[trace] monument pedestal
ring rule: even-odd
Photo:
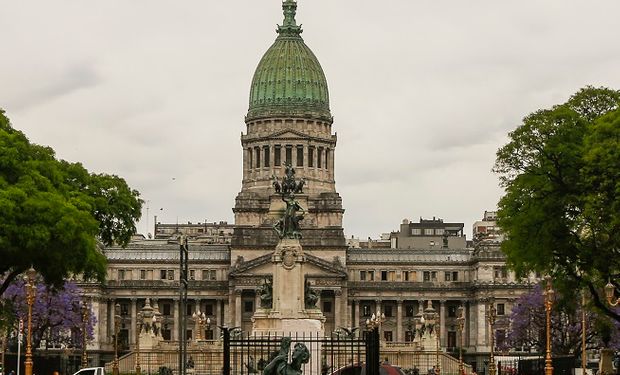
[[[258,308],[252,318],[253,325],[252,336],[272,336],[291,337],[293,345],[303,337],[316,339],[324,336],[324,326],[325,318],[319,308],[306,308],[305,298],[306,284],[304,268],[305,259],[302,247],[298,239],[282,238],[277,246],[272,257],[273,270],[272,293],[272,308]],[[311,345],[307,345],[310,352],[310,367],[313,375],[319,375],[321,366],[321,349],[320,342],[314,341]]]

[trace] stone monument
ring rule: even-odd
[[[274,176],[273,186],[285,204],[283,215],[274,223],[274,229],[279,237],[279,241],[272,256],[272,280],[266,279],[261,287],[257,291],[260,298],[260,307],[256,310],[252,319],[253,325],[253,335],[272,335],[290,336],[294,342],[296,336],[323,336],[325,317],[317,306],[318,294],[311,286],[305,276],[304,267],[306,262],[303,249],[299,241],[301,237],[300,223],[303,219],[305,211],[294,195],[303,193],[304,180],[295,180],[295,170],[288,164],[285,169],[285,175],[280,181]],[[310,352],[310,360],[313,364],[312,368],[319,368],[320,355]]]

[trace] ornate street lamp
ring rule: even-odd
[[[206,317],[205,313],[198,310],[192,314],[192,316],[195,322],[197,333],[196,337],[196,341],[203,340],[202,333],[204,331],[204,327],[208,320],[209,325],[210,323],[210,318]]]
[[[544,302],[546,314],[546,347],[545,370],[545,375],[553,375],[553,370],[551,354],[551,311],[552,307],[555,297],[555,293],[552,288],[551,277],[546,275],[546,288],[544,294],[545,299]]]
[[[424,315],[426,316],[426,320],[430,326],[434,327],[434,332],[436,336],[436,357],[435,374],[438,375],[441,373],[440,354],[440,316],[438,312],[433,308],[431,300],[427,300],[427,307],[424,311]]]
[[[620,303],[620,297],[615,299],[614,301],[614,298],[615,286],[612,284],[610,280],[609,280],[605,287],[606,300],[610,305],[615,307],[616,306]]]
[[[458,316],[457,321],[459,334],[460,338],[459,351],[459,374],[461,375],[465,375],[463,360],[462,354],[463,340],[463,332],[465,320],[464,313],[464,309],[462,305],[458,308]]]
[[[115,354],[113,363],[112,374],[115,375],[119,375],[119,369],[118,364],[119,366],[118,353],[118,337],[120,328],[121,312],[121,308],[119,303],[115,304],[114,328],[114,350]]]
[[[386,314],[377,312],[376,315],[374,312],[371,317],[371,318],[366,320],[366,325],[369,330],[370,330],[377,328],[378,330],[385,319],[385,315]]]
[[[497,371],[494,356],[494,338],[495,334],[494,329],[494,325],[496,321],[496,309],[494,305],[494,301],[491,297],[488,308],[488,314],[487,318],[489,323],[490,329],[490,344],[491,348],[490,348],[489,371],[489,375],[496,375]]]
[[[81,307],[82,327],[82,350],[81,367],[84,368],[88,367],[87,346],[87,323],[89,319],[89,309],[86,301],[82,301]]]
[[[140,335],[144,324],[142,311],[137,314],[136,335],[136,358],[135,365],[136,375],[141,375],[140,351]]]
[[[26,283],[26,296],[28,308],[27,333],[27,345],[26,349],[25,370],[25,375],[32,375],[33,371],[32,349],[31,345],[32,339],[32,306],[33,306],[36,294],[36,287],[35,283],[36,271],[31,267],[26,273],[25,279]]]

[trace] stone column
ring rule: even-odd
[[[129,344],[130,346],[136,343],[136,339],[137,316],[137,299],[135,298],[131,298],[131,320],[130,327],[129,340]]]
[[[445,347],[446,345],[446,338],[447,332],[446,334],[447,329],[446,320],[446,300],[440,300],[440,342],[441,346]]]
[[[240,289],[235,289],[234,293],[235,299],[235,315],[234,326],[237,327],[241,327],[242,319],[242,300],[241,298],[242,294],[242,290]]]
[[[335,291],[334,289],[334,323],[335,327],[333,328],[337,329],[341,326],[342,326],[341,316],[342,300],[342,292],[340,289],[336,289]]]
[[[403,326],[402,320],[403,304],[403,300],[398,298],[397,303],[397,324],[396,341],[402,342],[404,341]]]
[[[214,333],[214,337],[215,339],[219,338],[220,333],[219,331],[219,327],[221,324],[221,319],[224,302],[224,301],[220,299],[216,299],[215,302],[215,317],[214,321],[211,322],[213,329]]]
[[[478,325],[477,330],[476,329],[477,334],[475,339],[478,351],[489,350],[489,343],[487,343],[488,331],[488,324],[486,320],[486,306],[485,301],[477,300],[475,310],[475,319]]]
[[[180,315],[179,308],[179,299],[177,298],[173,298],[171,306],[171,308],[173,311],[173,319],[174,319],[172,331],[172,341],[176,341],[180,340],[179,335],[179,319]]]
[[[354,320],[353,324],[351,326],[353,327],[358,327],[356,326],[360,325],[360,301],[359,299],[355,299],[351,302],[353,302]]]
[[[115,303],[115,301],[112,297],[112,299],[108,299],[106,303],[106,319],[105,323],[106,325],[105,330],[106,336],[106,340],[107,344],[112,342],[113,328],[113,322],[114,316],[113,311],[113,307]]]

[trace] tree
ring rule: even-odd
[[[73,347],[81,347],[83,330],[82,304],[87,301],[82,300],[83,291],[73,282],[65,282],[61,288],[55,288],[38,282],[36,289],[36,295],[33,306],[32,325],[33,329],[32,336],[33,349],[39,347],[42,340],[46,341],[46,346],[62,344]],[[7,289],[3,298],[10,303],[6,312],[14,317],[13,322],[23,319],[26,323],[28,309],[24,281],[18,278]],[[89,318],[86,323],[87,339],[92,339],[96,320],[91,306],[87,304]]]
[[[106,268],[106,259],[98,248],[98,244],[110,245],[114,243],[126,245],[135,231],[135,221],[140,217],[142,202],[137,191],[130,189],[122,178],[112,175],[90,173],[80,164],[56,159],[54,152],[51,148],[30,143],[23,133],[13,128],[0,108],[0,213],[0,275],[5,275],[0,290],[1,297],[15,277],[32,266],[42,275],[46,283],[58,286],[71,274],[81,274],[86,278],[104,279]]]
[[[507,335],[504,345],[504,349],[519,347],[535,348],[538,352],[544,352],[546,347],[546,315],[543,292],[541,286],[537,286],[528,293],[521,296],[516,302],[510,314]],[[582,308],[580,303],[575,304],[576,299],[572,298],[573,304],[569,305],[560,303],[554,304],[551,315],[551,325],[552,351],[557,354],[577,354],[581,352],[582,338]],[[620,322],[612,322],[608,317],[595,314],[586,308],[586,348],[598,348],[602,344],[620,350]]]
[[[500,184],[506,190],[498,205],[498,223],[506,235],[502,247],[510,267],[521,277],[533,271],[547,273],[553,277],[554,287],[566,296],[578,289],[587,288],[597,309],[619,322],[620,315],[606,303],[601,294],[602,286],[610,279],[618,289],[620,280],[620,91],[603,88],[586,87],[575,94],[564,104],[537,111],[525,117],[522,124],[509,134],[510,141],[498,150],[494,171],[500,174]]]

